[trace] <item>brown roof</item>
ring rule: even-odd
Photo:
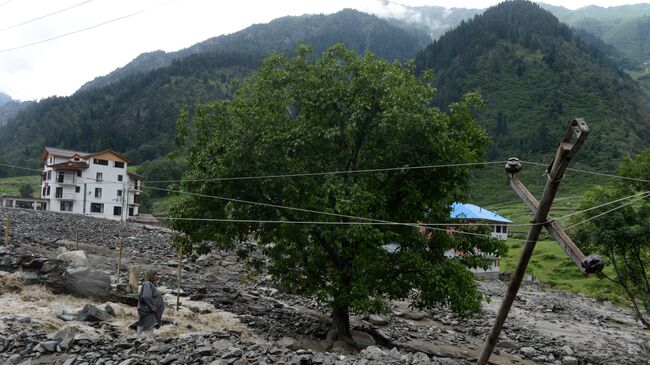
[[[46,160],[48,155],[52,155],[62,157],[72,158],[75,155],[83,156],[89,154],[86,152],[82,152],[52,147],[45,147],[41,157],[42,160]]]
[[[45,147],[43,152],[41,156],[41,160],[47,160],[48,155],[52,155],[60,157],[68,158],[72,158],[76,156],[86,159],[91,157],[108,153],[112,154],[128,163],[132,163],[132,161],[127,158],[122,154],[109,149],[93,153],[76,151],[52,147]]]
[[[144,176],[131,172],[127,172],[127,175],[134,178],[135,179],[140,180],[144,180]]]
[[[86,163],[81,161],[69,161],[65,162],[46,166],[55,169],[59,169],[80,170],[84,170],[88,168],[90,166]]]

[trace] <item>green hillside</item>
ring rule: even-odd
[[[488,159],[504,159],[511,156],[533,160],[547,160],[554,151],[569,121],[576,117],[584,117],[589,123],[593,131],[576,161],[592,166],[613,167],[621,158],[650,146],[650,121],[648,115],[649,96],[631,79],[613,65],[603,53],[574,36],[570,29],[537,5],[526,1],[510,1],[489,9],[472,20],[462,24],[417,54],[416,63],[419,70],[433,69],[436,74],[434,85],[439,89],[435,102],[443,108],[469,90],[479,90],[487,104],[479,117],[481,122],[491,135],[493,142],[488,151]]]
[[[138,163],[166,155],[171,149],[176,120],[181,106],[212,102],[230,97],[242,78],[248,76],[257,69],[263,56],[270,50],[294,49],[301,42],[309,42],[317,53],[340,41],[358,52],[370,51],[380,56],[395,59],[411,59],[429,38],[423,31],[405,30],[379,18],[351,10],[346,10],[332,15],[286,17],[264,25],[255,25],[240,32],[206,41],[190,48],[194,53],[174,60],[167,66],[144,72],[131,69],[132,73],[114,75],[105,80],[102,87],[87,87],[71,96],[46,98],[23,110],[0,129],[0,159],[24,166],[37,167],[35,158],[45,145],[78,150],[95,151],[109,148],[125,153],[129,158]]]

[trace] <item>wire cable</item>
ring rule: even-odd
[[[616,210],[620,209],[633,203],[644,199],[648,197],[650,197],[650,194],[646,194],[646,195],[623,204],[591,217],[584,220],[568,226],[563,229],[566,230],[588,222],[595,219],[608,214]]]
[[[571,171],[588,174],[606,177],[634,181],[641,182],[650,183],[650,180],[630,177],[612,174],[599,172],[580,169],[572,168],[568,168],[565,170]],[[526,161],[520,161],[521,163],[525,163],[533,165],[548,167],[548,164]]]
[[[12,29],[31,23],[51,16],[56,15],[75,8],[86,4],[94,0],[87,0],[82,2],[60,10],[41,16],[16,24],[3,28],[0,29],[0,33],[1,32]]]
[[[171,0],[164,3],[156,5],[152,7],[145,9],[132,13],[119,17],[111,19],[107,21],[84,28],[73,31],[38,41],[33,42],[10,48],[0,50],[0,53],[4,53],[40,44],[44,43],[68,36],[79,33],[94,29],[108,24],[122,20],[142,14],[150,11],[156,8],[167,5],[174,2],[179,0]]]
[[[317,221],[303,221],[281,220],[265,220],[243,219],[230,219],[208,218],[167,217],[162,217],[154,216],[154,218],[164,220],[200,221],[205,222],[245,223],[274,224],[286,224],[309,225],[341,225],[345,226],[360,225],[372,226],[375,225],[406,226],[416,228],[423,228],[429,230],[443,231],[448,232],[448,229],[432,227],[427,227],[417,223],[392,222],[388,221],[368,222],[339,222]],[[489,238],[494,238],[490,235],[464,231],[452,231],[456,234],[459,234],[477,236]]]
[[[41,170],[39,169],[28,168],[20,166],[8,164],[0,163],[0,166],[13,168],[25,170],[36,172],[41,172]]]
[[[402,171],[437,168],[452,167],[458,167],[484,165],[493,164],[502,164],[506,161],[493,161],[489,162],[466,163],[452,164],[431,165],[415,166],[411,166],[384,168],[351,170],[343,170],[322,172],[302,173],[279,174],[254,176],[231,177],[215,178],[195,179],[173,180],[159,180],[147,181],[147,183],[164,183],[187,182],[202,182],[225,181],[251,180],[258,179],[288,178],[293,177],[321,176],[330,175],[362,173],[377,172]]]

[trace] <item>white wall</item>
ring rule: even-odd
[[[42,187],[50,185],[50,196],[42,195],[42,188],[41,194],[43,198],[48,200],[48,210],[61,212],[61,201],[72,202],[72,213],[82,214],[116,220],[129,219],[129,207],[124,199],[127,189],[133,189],[134,183],[127,173],[128,164],[125,163],[123,168],[115,167],[115,161],[108,160],[108,166],[93,163],[93,158],[80,160],[90,165],[88,169],[82,171],[81,176],[77,176],[77,171],[69,170],[54,170],[46,165],[62,163],[70,160],[66,158],[54,157],[53,162],[48,158],[44,171],[52,171],[50,179],[42,182]],[[133,204],[135,195],[140,191],[130,193],[128,202],[134,209],[134,215],[138,215],[138,206]],[[92,203],[103,204],[103,213],[91,212]],[[63,191],[62,198],[56,198],[56,187],[61,187]],[[59,172],[63,172],[64,176],[63,184],[58,182]],[[95,197],[95,188],[101,189],[101,197]],[[122,208],[120,214],[115,215],[114,207]],[[96,181],[98,172],[102,174],[102,181]],[[121,191],[122,196],[118,196],[118,191]],[[121,174],[122,181],[117,180]],[[79,193],[74,189],[79,188]]]

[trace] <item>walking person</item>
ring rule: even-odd
[[[162,323],[162,317],[165,306],[164,300],[161,293],[157,288],[157,283],[160,278],[159,273],[155,270],[147,270],[144,275],[144,281],[140,289],[137,308],[139,316],[137,331],[139,333],[150,330],[154,327],[159,328]]]

